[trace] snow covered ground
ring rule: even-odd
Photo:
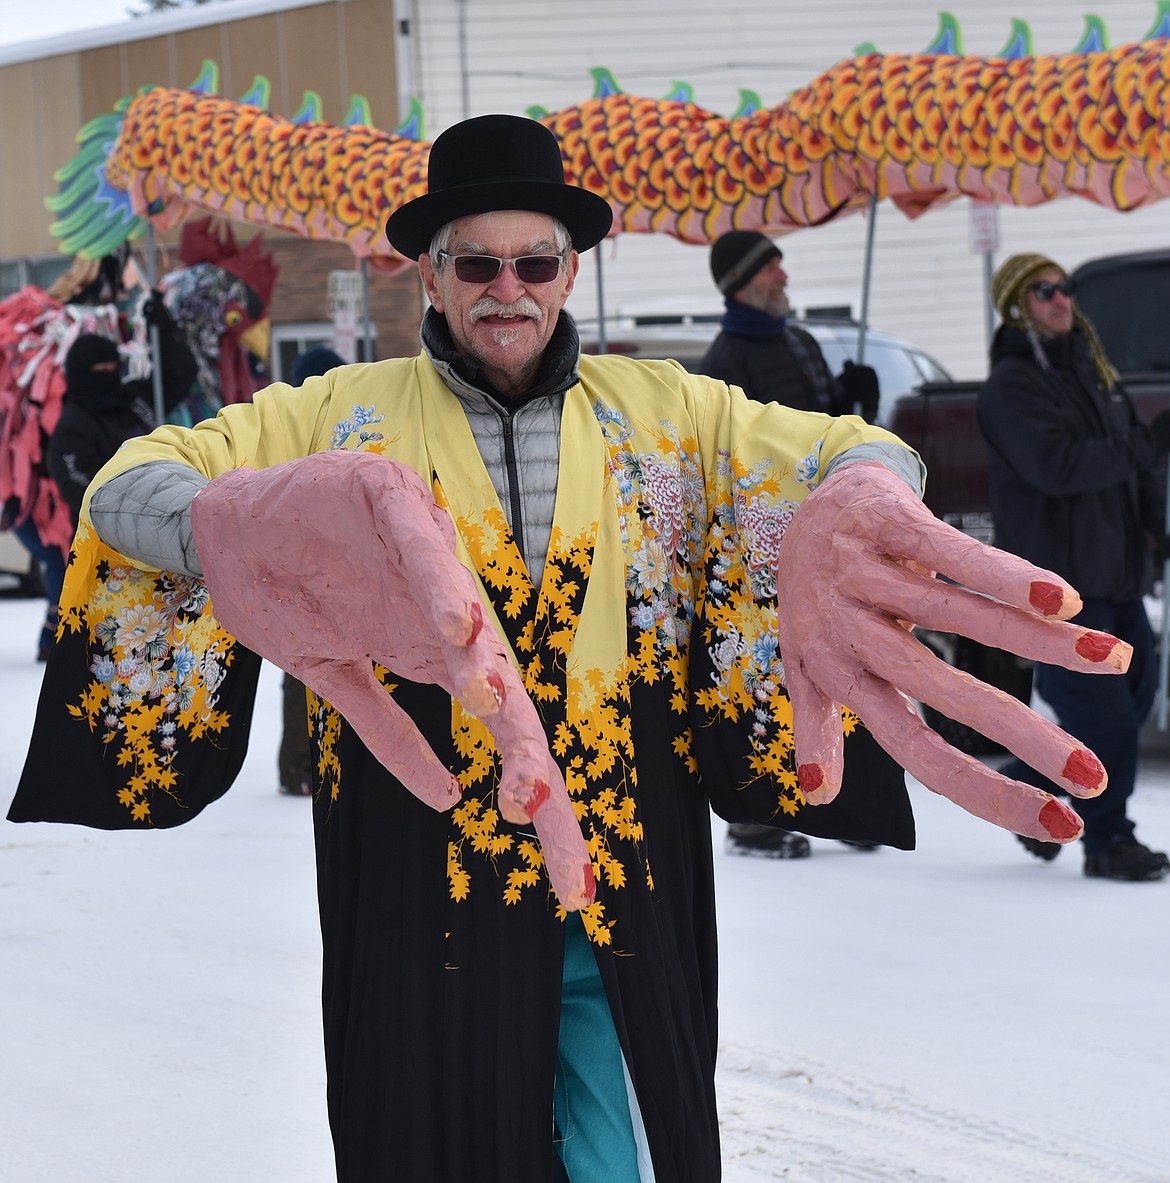
[[[1126,884],[1083,879],[1077,848],[1048,865],[1031,860],[1013,840],[916,786],[919,851],[866,853],[818,840],[808,861],[774,862],[717,855],[721,933],[721,1105],[726,1179],[732,1183],[1166,1183],[1170,1178],[1170,884]],[[188,827],[157,833],[106,833],[53,825],[0,825],[0,1177],[12,1183],[323,1183],[332,1177],[320,1042],[317,933],[308,802],[276,793],[280,676],[265,670],[250,756],[235,789]],[[0,744],[5,808],[21,768],[42,670],[32,662],[41,604],[0,599]],[[1147,844],[1170,848],[1170,744],[1151,744],[1132,811]]]

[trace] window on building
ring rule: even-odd
[[[0,297],[7,297],[32,283],[43,289],[47,289],[63,274],[68,270],[72,262],[72,258],[65,255],[49,255],[5,260],[0,261]]]
[[[298,354],[307,349],[320,346],[336,349],[334,338],[334,327],[330,321],[279,324],[272,326],[270,355],[272,381],[287,381],[291,375],[293,363]],[[377,326],[371,326],[371,339],[368,360],[377,360]],[[367,360],[364,339],[360,332],[356,343],[357,360]]]

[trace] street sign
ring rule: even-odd
[[[970,201],[968,206],[969,210],[969,248],[972,254],[992,254],[999,249],[999,206],[993,203]]]
[[[333,270],[329,275],[327,302],[327,310],[333,325],[333,348],[346,363],[357,361],[357,328],[359,317],[363,315],[362,294],[362,277],[359,270]]]

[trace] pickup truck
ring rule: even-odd
[[[1170,336],[1165,327],[1166,310],[1170,305],[1170,249],[1096,258],[1083,264],[1072,273],[1078,306],[1095,326],[1107,353],[1142,417],[1148,422],[1170,405]],[[898,399],[882,423],[921,453],[929,471],[925,502],[938,517],[984,542],[994,544],[986,452],[976,415],[976,401],[982,381],[928,382]],[[1031,692],[1031,663],[999,651],[987,649],[963,638],[920,632],[919,637],[948,662],[1027,701]],[[981,736],[927,709],[927,720],[951,742],[975,755],[994,751]]]

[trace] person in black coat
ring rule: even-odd
[[[762,232],[737,230],[725,233],[714,243],[710,255],[711,275],[726,301],[721,330],[697,367],[698,372],[738,386],[757,402],[774,402],[797,409],[835,415],[850,414],[858,404],[864,417],[871,422],[877,414],[879,390],[875,370],[849,361],[840,378],[834,378],[813,335],[788,322],[787,275],[781,264],[782,252]],[[771,826],[737,822],[729,825],[726,847],[733,853],[800,859],[812,853],[806,836]],[[886,763],[891,759],[875,744],[850,758]],[[864,844],[849,843],[859,849],[871,849]]]
[[[1154,638],[1142,598],[1153,586],[1152,545],[1164,536],[1164,496],[1155,468],[1170,447],[1170,412],[1165,412],[1148,428],[1142,423],[1088,321],[1077,309],[1066,271],[1040,254],[1009,257],[992,278],[991,295],[1002,322],[993,339],[990,376],[979,394],[978,417],[987,444],[996,545],[1065,577],[1077,587],[1085,604],[1075,622],[1125,639],[1134,649],[1130,670],[1121,678],[1099,678],[1037,663],[1034,688],[1055,712],[1061,727],[1081,740],[1102,760],[1110,779],[1104,794],[1072,803],[1084,820],[1084,872],[1088,876],[1133,880],[1158,880],[1170,871],[1168,857],[1137,842],[1126,808],[1136,779],[1140,733],[1154,702],[1157,677]],[[1016,760],[1003,772],[1051,792],[1061,791]],[[1059,853],[1059,844],[1019,839],[1030,852],[1048,861]]]
[[[123,382],[118,344],[104,335],[81,334],[67,352],[65,363],[66,389],[61,415],[47,445],[48,469],[70,511],[75,530],[85,492],[94,475],[126,439],[148,433],[156,426],[151,377]],[[144,317],[159,328],[164,408],[169,411],[186,397],[197,374],[196,361],[158,295],[151,296],[144,306]]]
[[[802,410],[838,415],[852,413],[858,405],[864,418],[872,422],[877,413],[879,389],[874,369],[847,361],[841,376],[834,378],[814,337],[788,321],[787,274],[782,266],[782,253],[771,240],[758,231],[729,231],[716,240],[709,255],[712,277],[726,301],[720,331],[697,367],[699,372],[740,387],[758,402],[774,402]]]
[[[309,736],[309,720],[307,714],[307,693],[305,685],[290,674],[284,673],[282,679],[282,730],[278,753],[279,790],[281,794],[295,796],[312,796],[312,760]],[[323,375],[345,363],[341,356],[327,346],[316,346],[299,353],[293,363],[290,381],[292,385],[299,386],[310,376]]]

